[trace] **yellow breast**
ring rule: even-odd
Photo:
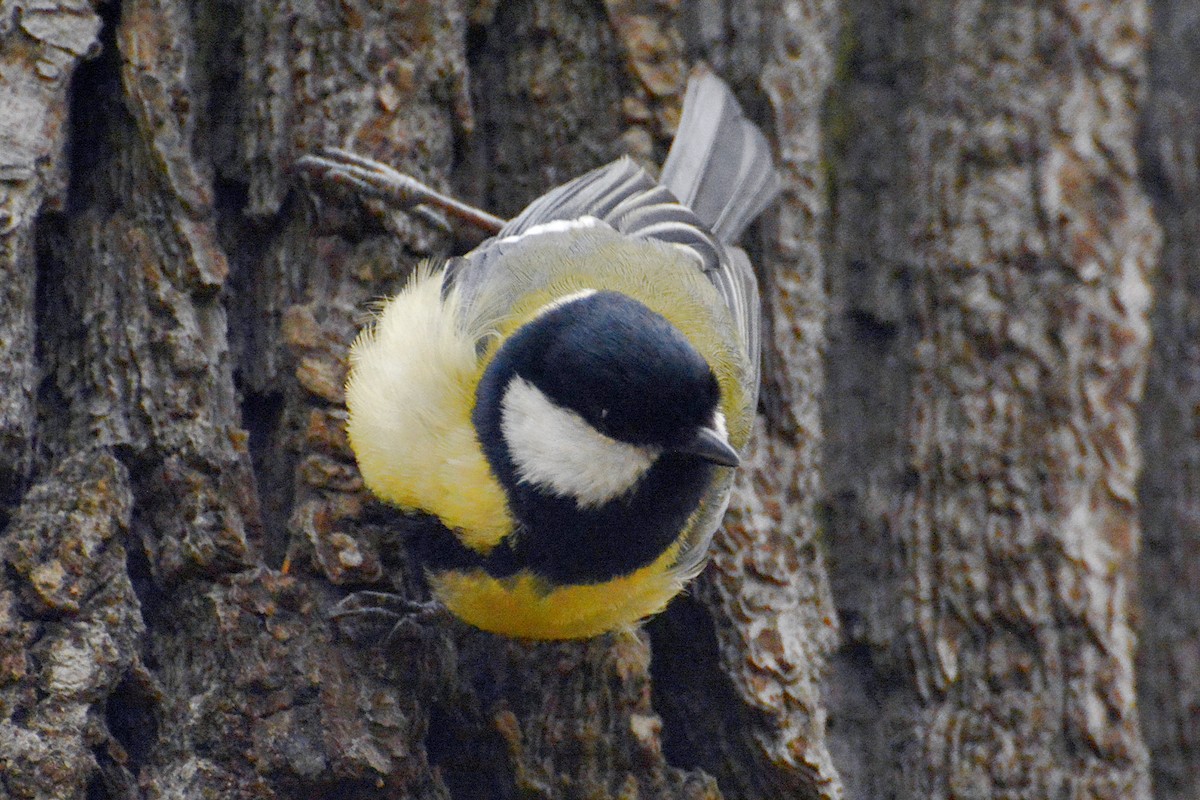
[[[673,546],[652,563],[632,573],[599,584],[551,586],[527,573],[499,580],[479,570],[469,572],[451,571],[430,574],[430,583],[436,597],[457,617],[480,629],[515,638],[542,639],[569,639],[588,638],[631,625],[660,611],[682,589],[683,579],[672,570],[678,548]]]

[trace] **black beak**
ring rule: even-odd
[[[694,455],[716,464],[731,467],[736,467],[740,465],[740,459],[737,453],[720,432],[708,427],[699,427],[695,432],[692,438],[676,446],[671,448],[672,451]]]

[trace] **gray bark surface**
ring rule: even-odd
[[[832,745],[850,796],[914,798],[1149,797],[1148,764],[1138,725],[1132,620],[1138,546],[1136,410],[1147,360],[1149,276],[1158,256],[1158,232],[1138,180],[1134,143],[1144,88],[1147,12],[1143,3],[851,3],[849,78],[834,104],[836,192],[825,447],[833,588],[848,641],[833,665]]]
[[[1120,3],[813,0],[528,0],[425,3],[401,0],[0,0],[0,798],[1004,798],[1192,798],[1200,760],[1196,427],[1196,171],[1195,2]],[[428,523],[398,515],[364,490],[343,430],[346,350],[374,301],[398,289],[419,260],[461,252],[478,241],[331,191],[308,193],[290,171],[297,156],[332,144],[360,151],[500,215],[513,215],[543,190],[625,153],[657,165],[673,134],[690,65],[703,59],[725,77],[776,146],[785,191],[746,241],[760,274],[767,317],[763,401],[754,444],[708,569],[692,590],[640,631],[578,643],[520,644],[451,624],[432,637],[379,646],[352,640],[324,617],[345,593],[366,587],[424,598],[424,581],[404,542]]]
[[[1140,424],[1145,466],[1140,486],[1144,540],[1140,563],[1141,644],[1136,668],[1143,729],[1150,753],[1155,798],[1177,800],[1200,796],[1200,413],[1200,272],[1195,264],[1200,247],[1200,128],[1200,3],[1180,2],[1155,5],[1148,102],[1143,117],[1141,148],[1144,181],[1163,229],[1164,247],[1154,283],[1153,344]]]

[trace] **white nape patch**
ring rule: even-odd
[[[597,290],[588,288],[580,290],[563,296],[552,301],[538,308],[531,319],[535,319],[553,310],[590,296],[596,294]]]
[[[516,469],[519,481],[546,489],[561,497],[574,498],[579,508],[597,507],[631,490],[649,469],[661,452],[658,448],[628,444],[606,436],[587,423],[579,414],[556,405],[537,388],[526,380],[516,377],[510,381],[502,401],[501,429]]]
[[[576,219],[566,220],[555,220],[535,225],[520,233],[500,239],[498,243],[511,243],[529,237],[544,234],[562,232],[576,229],[593,227],[606,224],[594,216],[584,216]]]

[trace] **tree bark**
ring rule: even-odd
[[[852,797],[1149,797],[1147,761],[1137,722],[1131,617],[1138,540],[1136,411],[1147,360],[1149,275],[1158,253],[1158,233],[1139,183],[1133,139],[1144,86],[1147,15],[1143,3],[851,3],[849,77],[835,106],[837,196],[829,339],[826,462],[834,589],[847,637],[832,674],[835,757]]]
[[[1164,232],[1164,248],[1154,283],[1153,344],[1140,426],[1146,466],[1140,486],[1144,543],[1141,561],[1141,643],[1137,666],[1143,728],[1150,753],[1155,796],[1161,800],[1180,800],[1200,796],[1200,416],[1200,276],[1195,265],[1200,243],[1200,159],[1200,109],[1196,99],[1200,90],[1200,4],[1193,2],[1155,4],[1148,103],[1143,115],[1142,148],[1143,176]]]
[[[0,0],[0,692],[0,797],[29,798],[824,798],[1151,797],[1193,797],[1200,782],[1196,455],[1195,281],[1186,270],[1195,224],[1194,1],[1163,3],[1153,18],[1157,44],[1146,81],[1149,16],[1144,3],[861,0],[524,0],[427,3],[402,0]],[[419,260],[461,252],[476,241],[332,192],[309,193],[290,171],[297,156],[328,145],[355,149],[506,217],[548,188],[625,153],[657,165],[674,131],[689,67],[703,59],[723,75],[776,144],[785,192],[746,241],[760,274],[767,317],[763,401],[754,444],[708,569],[691,592],[638,632],[577,643],[522,644],[450,624],[435,637],[380,646],[348,640],[324,615],[346,592],[367,587],[425,598],[424,581],[404,542],[425,524],[382,506],[364,489],[342,428],[346,349],[374,300],[398,289]],[[1167,242],[1149,303],[1160,239],[1144,185],[1155,201]],[[1135,621],[1145,637],[1134,671]]]

